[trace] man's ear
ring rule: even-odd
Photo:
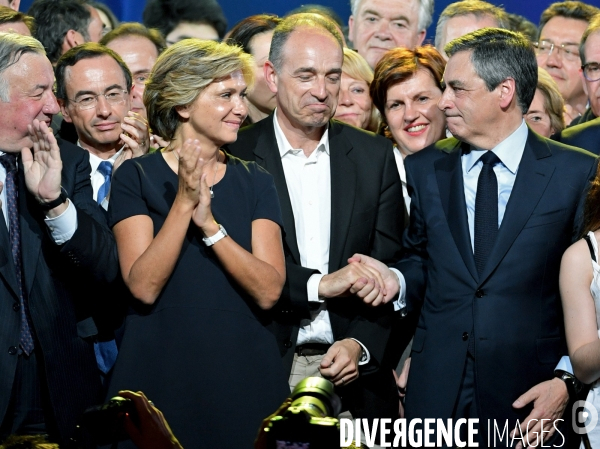
[[[264,77],[269,88],[274,94],[277,94],[277,74],[273,65],[272,62],[267,60],[263,67],[264,73]]]
[[[18,11],[19,10],[20,0],[11,0],[13,1],[9,1],[9,7],[16,11]]]
[[[507,78],[498,85],[496,89],[498,90],[500,103],[500,107],[503,109],[507,109],[514,99],[516,100],[516,84],[514,78]]]
[[[426,30],[421,30],[417,35],[417,39],[415,47],[420,46],[421,46],[426,36]]]
[[[348,42],[349,40],[352,44],[353,43],[354,23],[354,18],[352,14],[349,18],[348,23]]]
[[[84,39],[82,34],[72,29],[69,29],[66,34],[63,40],[63,46],[62,44],[63,54],[67,51],[74,47],[85,43],[85,39]]]
[[[69,123],[73,123],[73,122],[68,109],[66,106],[65,101],[61,99],[57,99],[62,114],[65,121]]]
[[[582,82],[582,86],[585,94],[589,99],[588,87],[586,81],[587,81],[583,73],[583,69],[580,68],[579,70],[579,74],[581,78]]]

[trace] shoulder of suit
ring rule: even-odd
[[[334,119],[330,120],[329,139],[330,143],[339,137],[344,138],[352,145],[353,149],[364,151],[373,155],[380,153],[384,153],[391,152],[393,147],[391,141],[387,138],[369,131],[354,127]]]

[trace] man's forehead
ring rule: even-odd
[[[125,88],[126,81],[122,70],[118,63],[110,56],[106,55],[95,58],[86,58],[79,61],[72,66],[68,66],[65,71],[65,82],[67,90],[75,91],[90,89],[105,88],[117,84]],[[103,83],[103,87],[98,85]]]

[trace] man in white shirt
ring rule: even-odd
[[[90,153],[91,179],[95,200],[106,209],[108,205],[110,181],[113,172],[124,160],[145,154],[149,146],[148,128],[145,119],[131,110],[132,75],[125,63],[115,52],[99,44],[87,43],[67,51],[57,62],[56,69],[57,98],[65,121],[74,124],[79,139],[77,144]]]
[[[266,82],[277,97],[277,109],[271,116],[241,131],[237,142],[228,147],[232,154],[246,160],[255,160],[274,176],[284,220],[287,278],[282,297],[271,315],[271,325],[290,375],[292,389],[303,377],[321,375],[340,387],[344,402],[357,417],[397,416],[397,401],[393,405],[392,370],[380,369],[392,317],[386,311],[367,307],[360,298],[370,302],[382,297],[381,281],[375,272],[359,270],[357,264],[347,265],[347,259],[360,248],[389,260],[401,251],[399,238],[403,225],[403,207],[401,187],[389,140],[332,120],[337,102],[343,57],[341,34],[329,20],[300,13],[286,19],[275,29],[269,59],[264,66]]]

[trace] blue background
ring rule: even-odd
[[[303,4],[318,3],[333,8],[346,23],[350,13],[349,0],[249,0],[245,1],[233,0],[220,0],[219,2],[228,20],[228,29],[247,16],[262,13],[270,13],[280,15],[284,15],[290,10]],[[537,25],[542,11],[551,3],[550,1],[530,0],[506,0],[502,2],[490,2],[499,5],[503,5],[508,12],[521,14]],[[122,21],[141,21],[145,0],[103,0]],[[435,25],[440,12],[449,4],[453,2],[450,0],[436,0],[433,24],[428,31],[427,37],[432,41],[435,33]],[[22,0],[20,10],[26,12],[33,0]],[[587,2],[599,6],[598,0]]]

